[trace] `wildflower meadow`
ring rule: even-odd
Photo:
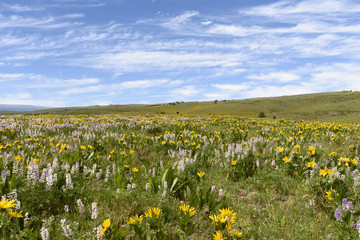
[[[115,115],[34,115],[0,116],[0,146],[1,198],[0,239],[218,239],[358,239],[360,231],[360,199],[358,194],[360,190],[359,154],[360,146],[360,124],[294,121],[281,119],[255,119],[233,116],[150,115]]]

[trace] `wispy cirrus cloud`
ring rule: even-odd
[[[254,75],[249,75],[248,78],[251,79],[261,80],[262,81],[276,83],[285,83],[292,82],[301,78],[297,75],[292,73],[284,72],[271,72],[273,73]]]
[[[0,80],[4,88],[24,93],[31,92],[27,99],[54,97],[57,101],[67,105],[79,104],[83,101],[95,103],[143,102],[164,102],[177,100],[226,99],[280,95],[359,88],[358,79],[360,72],[357,67],[360,61],[360,17],[360,3],[354,0],[328,0],[315,2],[308,0],[282,0],[268,3],[253,1],[250,7],[239,2],[235,8],[225,10],[222,6],[226,3],[210,8],[213,2],[204,8],[195,4],[190,7],[170,11],[160,0],[152,4],[140,14],[136,12],[118,12],[124,9],[136,9],[137,1],[105,2],[98,0],[84,1],[72,0],[68,1],[52,0],[40,6],[35,3],[14,4],[9,0],[5,0],[0,11]],[[0,93],[0,99],[11,101],[16,99]],[[156,13],[157,6],[164,11]]]
[[[27,12],[40,11],[44,10],[44,8],[39,6],[31,6],[16,4],[8,4],[4,3],[0,6],[2,6],[2,10],[0,10],[0,12],[2,11],[19,12]]]

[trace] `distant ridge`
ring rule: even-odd
[[[48,108],[46,107],[39,106],[27,105],[16,105],[4,104],[0,104],[0,112],[19,112],[30,111],[34,111],[44,109]]]

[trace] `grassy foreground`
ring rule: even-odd
[[[357,122],[360,117],[360,112],[358,106],[360,106],[360,92],[342,91],[344,92],[332,92],[278,97],[249,99],[241,100],[225,100],[202,102],[178,102],[162,104],[146,105],[120,105],[100,106],[78,107],[48,109],[30,112],[32,114],[85,114],[174,114],[180,114],[213,115],[234,115],[248,117],[258,117],[260,112],[264,112],[267,118],[271,119],[275,116],[278,120],[282,118],[296,120],[320,121],[331,122]]]
[[[187,239],[290,239],[359,239],[359,203],[360,177],[358,160],[360,125],[282,120],[266,120],[227,116],[119,115],[43,115],[39,116],[0,116],[0,142],[1,200],[0,239]]]

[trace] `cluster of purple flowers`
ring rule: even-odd
[[[342,201],[342,206],[338,206],[336,209],[334,214],[335,214],[336,221],[340,221],[340,222],[344,221],[342,219],[343,212],[348,212],[352,213],[354,212],[354,208],[352,202],[347,200],[347,198],[343,198]]]

